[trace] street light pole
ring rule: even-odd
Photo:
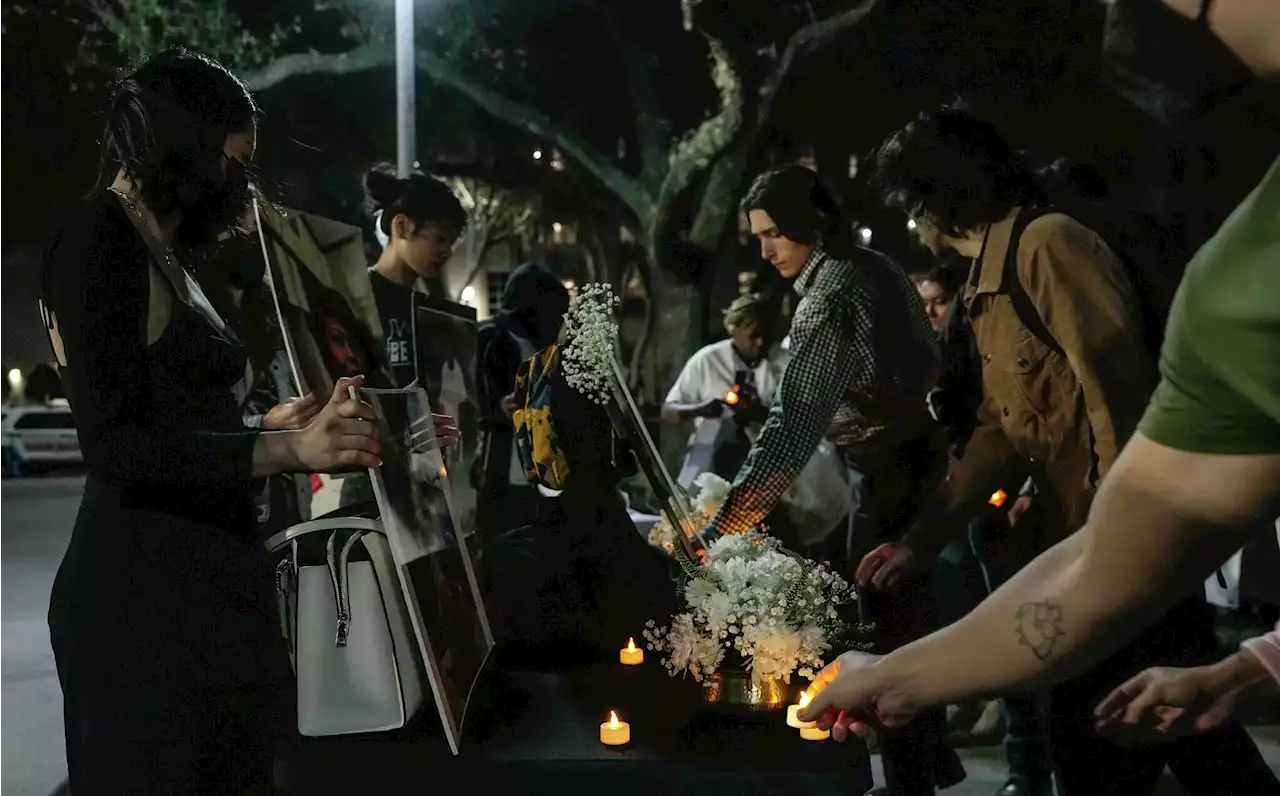
[[[396,0],[395,11],[396,72],[397,94],[397,169],[399,178],[406,178],[414,171],[416,160],[416,125],[415,92],[416,64],[414,46],[414,0]]]

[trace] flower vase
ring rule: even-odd
[[[745,710],[753,712],[783,712],[788,705],[797,701],[799,688],[793,687],[776,678],[755,679],[750,671],[734,666],[723,666],[703,682],[703,700],[708,704],[728,710]]]

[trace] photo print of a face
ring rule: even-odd
[[[435,412],[448,415],[456,420],[460,435],[458,444],[446,452],[441,462],[448,474],[456,530],[469,538],[475,532],[478,497],[479,403],[476,384],[477,330],[475,310],[470,307],[430,297],[418,297],[415,302],[414,338],[417,345],[419,385],[424,389]]]
[[[383,444],[382,465],[370,473],[383,524],[398,562],[404,567],[413,593],[413,610],[420,622],[425,659],[443,721],[456,752],[467,700],[493,642],[466,539],[456,532],[449,507],[450,479],[435,441],[431,417],[432,407],[423,388],[396,390],[361,389],[360,397],[376,409]]]
[[[339,378],[364,374],[369,385],[390,386],[390,380],[382,362],[381,324],[372,297],[365,266],[361,231],[355,227],[294,210],[280,211],[259,202],[260,236],[293,367],[302,386],[321,397],[328,396]]]

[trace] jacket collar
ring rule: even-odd
[[[986,241],[977,264],[978,277],[974,294],[995,293],[1002,292],[1005,259],[1011,242],[1010,240],[1014,224],[1020,208],[1004,219],[989,226]]]

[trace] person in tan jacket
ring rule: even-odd
[[[958,107],[923,114],[883,144],[877,156],[877,178],[888,203],[903,208],[913,220],[924,244],[935,253],[948,249],[973,259],[967,291],[968,311],[981,362],[983,397],[976,429],[951,476],[903,538],[867,554],[856,574],[860,584],[889,591],[905,576],[929,564],[944,545],[1001,485],[1031,475],[1037,487],[1044,545],[1048,547],[1083,526],[1098,485],[1138,425],[1157,381],[1156,358],[1145,343],[1143,311],[1125,263],[1100,236],[1071,216],[1049,209],[1046,191],[1028,165],[991,126]],[[1132,675],[1152,664],[1215,660],[1216,640],[1204,601],[1190,598],[1170,612],[1155,628],[1085,676],[1057,687],[1050,696],[1050,733],[1060,796],[1141,793],[1159,777],[1167,761],[1190,792],[1219,792],[1224,776],[1243,776],[1266,764],[1238,724],[1193,740],[1194,746],[1122,749],[1096,735],[1092,712],[1099,699]],[[1047,783],[1011,782],[1001,794],[1046,793]],[[1024,616],[1029,627],[1052,625],[1052,617]]]

